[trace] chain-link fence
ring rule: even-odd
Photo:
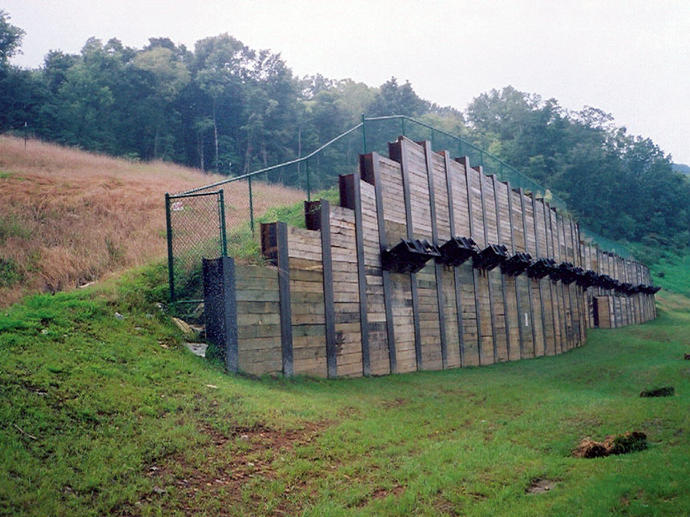
[[[224,202],[223,190],[210,192],[172,195],[166,194],[166,211],[170,297],[172,302],[193,302],[203,299],[201,277],[202,257],[210,258],[226,255],[226,244]]]
[[[230,251],[233,256],[258,251],[256,228],[262,215],[275,218],[282,218],[279,208],[304,199],[311,200],[312,193],[337,185],[337,176],[357,171],[358,154],[374,151],[387,156],[389,142],[401,134],[416,141],[430,140],[434,149],[445,149],[455,156],[468,156],[472,165],[481,165],[487,174],[496,174],[500,180],[509,182],[513,188],[520,188],[544,198],[553,206],[565,211],[567,207],[564,201],[544,187],[501,159],[464,138],[406,116],[363,117],[360,123],[335,137],[305,156],[173,195],[166,195],[169,276],[171,301],[181,305],[200,301],[202,296],[201,273],[201,258],[223,255]],[[621,244],[601,236],[580,225],[583,235],[598,246],[627,258],[632,256]],[[226,237],[226,227],[232,230]],[[294,189],[284,189],[287,184]]]

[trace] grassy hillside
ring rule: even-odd
[[[17,301],[23,294],[37,292],[55,292],[97,279],[112,271],[119,271],[131,266],[145,264],[165,253],[165,220],[163,194],[177,192],[222,179],[217,176],[163,162],[137,163],[30,140],[25,150],[23,140],[0,135],[0,307]],[[276,204],[294,203],[305,197],[300,191],[279,186],[256,183],[254,204],[257,214]],[[229,224],[248,219],[247,183],[224,188]]]
[[[336,381],[228,376],[220,368],[186,352],[180,335],[160,307],[165,291],[165,269],[161,264],[76,292],[37,295],[0,313],[0,514],[6,515],[396,515],[690,515],[690,435],[690,362],[682,359],[690,350],[690,299],[663,291],[659,297],[659,319],[641,326],[590,332],[587,345],[563,355],[485,367]],[[628,455],[586,460],[569,455],[582,437],[596,438],[637,429],[648,434],[650,449]],[[640,390],[665,385],[675,386],[674,398],[641,399]],[[536,485],[549,487],[544,493],[528,493]]]

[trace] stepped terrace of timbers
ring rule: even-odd
[[[655,319],[654,292],[646,265],[602,250],[584,241],[577,223],[547,202],[471,165],[468,156],[452,159],[448,151],[434,152],[429,141],[415,142],[402,136],[389,145],[388,158],[374,152],[360,156],[359,173],[339,176],[340,206],[324,200],[305,202],[306,229],[290,227],[280,222],[261,224],[261,248],[268,265],[239,265],[230,256],[203,260],[203,271],[207,337],[224,353],[227,369],[255,374],[277,373],[336,377],[377,375],[482,365],[562,353],[584,344],[588,327],[613,328]]]

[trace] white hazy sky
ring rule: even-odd
[[[475,1],[351,0],[347,1],[269,0],[198,0],[194,1],[112,0],[4,0],[0,8],[10,13],[13,23],[26,31],[22,53],[13,63],[26,67],[39,67],[50,48],[76,54],[91,35],[106,41],[115,36],[126,45],[141,48],[150,37],[164,36],[192,48],[196,40],[226,32],[253,48],[278,51],[297,75],[320,73],[333,79],[350,78],[376,87],[394,75],[401,81],[409,79],[420,96],[436,103],[463,109],[480,93],[510,84],[521,90],[555,98],[567,109],[580,109],[585,105],[595,106],[613,114],[617,124],[626,126],[631,133],[650,137],[678,162],[690,164],[690,0],[601,0],[559,1],[555,0]]]

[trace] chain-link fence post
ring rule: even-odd
[[[219,214],[220,230],[220,234],[221,254],[223,257],[227,255],[226,223],[225,218],[225,213],[224,192],[222,188],[218,193]],[[251,204],[251,189],[250,191],[250,206]]]
[[[252,178],[250,175],[247,179],[248,179],[249,206],[250,218],[250,228],[253,237],[255,234],[255,225],[254,216],[253,199],[252,182]]]
[[[167,242],[168,262],[169,286],[170,301],[173,302],[175,301],[173,260],[174,262],[173,247],[172,230],[170,208],[170,194],[166,192],[165,197],[166,223]]]

